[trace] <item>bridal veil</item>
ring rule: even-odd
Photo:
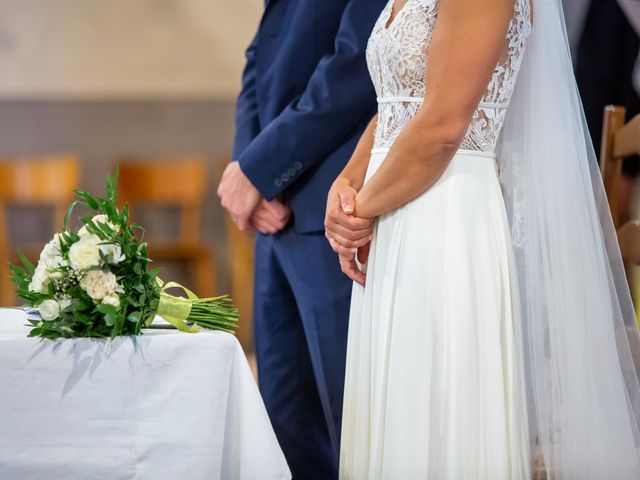
[[[550,479],[640,479],[640,388],[634,355],[640,352],[640,337],[613,225],[573,73],[561,0],[533,0],[533,27],[505,124],[499,154],[502,185],[517,259],[524,330],[532,444],[543,456]]]

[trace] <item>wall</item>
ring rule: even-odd
[[[262,8],[262,0],[0,0],[0,93],[0,98],[16,99],[55,98],[89,99],[194,98],[231,99],[237,91],[239,76],[243,63],[243,53],[255,30]]]
[[[186,153],[202,153],[208,158],[211,189],[203,225],[208,241],[221,243],[223,219],[214,191],[220,156],[229,151],[233,133],[232,123],[234,107],[233,102],[199,101],[188,102],[152,101],[127,102],[123,101],[97,102],[93,101],[0,101],[0,156],[73,152],[82,160],[82,186],[93,192],[103,192],[105,175],[115,167],[115,157],[124,154],[155,155],[168,155]],[[36,237],[42,239],[50,235],[50,226],[39,221],[27,222],[21,217],[21,222],[11,222],[14,229],[11,236],[16,240]],[[154,225],[160,226],[160,221],[154,221]]]
[[[206,241],[215,246],[224,273],[227,256],[222,213],[214,193],[220,155],[229,150],[232,141],[234,100],[240,85],[241,70],[244,64],[243,52],[253,35],[262,10],[263,0],[0,0],[0,102],[0,158],[5,156],[71,152],[81,158],[83,188],[101,193],[106,173],[113,168],[115,158],[120,154],[163,155],[199,152],[208,158],[211,189],[203,225]],[[15,211],[10,217],[11,235],[14,240],[46,239],[51,233],[51,224],[42,221],[43,215],[29,211]],[[151,231],[161,230],[170,214],[146,218]],[[226,275],[221,275],[221,288],[228,286]]]

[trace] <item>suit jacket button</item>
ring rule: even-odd
[[[286,183],[287,182],[290,180],[290,176],[286,173],[284,173],[281,177],[282,181]]]
[[[276,179],[274,183],[277,188],[282,187],[283,183],[281,179]]]
[[[296,169],[295,169],[291,167],[287,170],[287,174],[291,177],[293,177],[296,173]]]
[[[302,163],[298,161],[297,161],[293,164],[293,168],[295,168],[297,170],[301,170],[302,168]]]

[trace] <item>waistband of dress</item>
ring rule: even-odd
[[[404,103],[414,103],[419,104],[423,103],[424,99],[423,97],[404,96],[386,96],[382,97],[377,97],[377,104]],[[506,110],[509,104],[504,102],[495,103],[497,102],[492,102],[480,101],[477,108],[484,109]]]
[[[477,151],[465,149],[459,149],[454,156],[460,156],[481,157],[488,158],[496,160],[496,152],[481,151]],[[390,147],[378,147],[372,149],[371,152],[372,155],[379,154],[386,154],[390,151]]]

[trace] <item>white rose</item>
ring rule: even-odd
[[[43,262],[46,266],[50,270],[68,266],[68,262],[62,257],[61,246],[61,234],[56,234],[51,241],[46,244],[40,255],[40,262]]]
[[[118,287],[115,275],[111,272],[105,272],[98,270],[92,270],[85,275],[80,282],[80,287],[84,289],[91,298],[95,300],[101,300],[115,291]]]
[[[60,306],[57,301],[53,300],[45,300],[39,305],[38,309],[42,320],[49,321],[57,319],[60,313]]]
[[[43,249],[40,255],[40,259],[52,259],[56,257],[61,255],[61,243],[59,234],[55,234],[52,240],[47,243]]]
[[[104,214],[95,215],[92,219],[92,222],[97,225],[98,224],[104,224],[108,226],[112,230],[117,233],[119,230],[119,226],[116,225],[109,221],[108,216]],[[78,232],[78,234],[81,238],[89,236],[93,234],[89,233],[85,224]]]
[[[112,294],[107,295],[102,299],[102,303],[104,304],[111,305],[117,308],[121,307],[120,306],[120,299],[118,295],[114,293],[110,293]]]
[[[47,268],[44,262],[39,262],[32,276],[32,278],[28,288],[30,292],[47,293],[48,289],[49,280],[49,276]]]
[[[73,268],[77,270],[86,270],[92,267],[98,266],[100,263],[100,251],[99,244],[101,241],[96,235],[90,235],[82,238],[71,246],[69,252],[69,260]]]
[[[107,263],[113,264],[117,264],[125,260],[126,257],[122,254],[122,251],[120,245],[116,243],[104,243],[99,246],[101,252],[107,259]]]

